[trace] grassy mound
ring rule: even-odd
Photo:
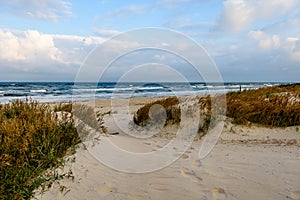
[[[179,100],[175,97],[170,97],[168,98],[159,100],[145,105],[140,109],[137,111],[133,118],[134,123],[138,125],[143,126],[149,123],[150,122],[149,111],[152,106],[156,104],[163,106],[164,110],[165,109],[167,117],[166,122],[166,124],[173,124],[180,123],[180,114],[181,116],[179,105]],[[160,114],[160,113],[156,113],[157,117],[158,119]]]
[[[227,116],[232,117],[235,123],[242,124],[246,124],[250,122],[269,126],[280,127],[284,127],[291,126],[300,125],[300,84],[291,84],[289,85],[285,85],[270,87],[262,88],[255,90],[251,90],[240,92],[231,92],[227,94]]]
[[[0,193],[0,199],[29,199],[33,194],[33,190],[35,189],[47,180],[41,176],[46,169],[57,166],[68,149],[76,144],[80,141],[72,119],[64,115],[58,120],[57,114],[51,110],[48,105],[43,105],[33,101],[25,100],[26,101],[17,100],[8,104],[0,105]]]
[[[226,96],[227,105],[226,116],[233,118],[235,123],[240,124],[247,124],[250,122],[268,126],[281,127],[300,125],[300,84],[291,84],[289,85],[285,85],[262,88],[255,90],[249,90],[241,92],[229,92]],[[171,97],[160,100],[147,104],[138,110],[134,116],[134,122],[138,125],[146,125],[149,121],[149,115],[148,117],[149,110],[152,105],[159,104],[165,108],[167,113],[167,122],[171,122],[180,123],[180,111],[179,102],[176,97]],[[211,96],[199,97],[200,114],[202,120],[199,123],[199,132],[206,132],[209,126],[211,119]],[[218,103],[218,100],[214,101]]]

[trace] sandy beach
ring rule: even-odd
[[[0,200],[95,200],[300,200],[300,0],[166,0],[132,1],[94,0],[89,1],[71,0],[0,0],[1,15],[0,42]]]
[[[152,97],[126,100],[115,100],[112,107],[110,100],[98,100],[94,102],[85,102],[85,104],[95,106],[96,112],[108,114],[102,115],[107,134],[101,134],[98,142],[92,146],[79,145],[75,154],[67,157],[64,167],[56,169],[54,173],[64,174],[64,178],[53,183],[51,187],[42,192],[38,190],[34,198],[46,200],[55,199],[170,199],[195,199],[202,200],[211,199],[215,200],[232,199],[250,200],[255,199],[300,199],[300,175],[299,171],[300,161],[300,127],[276,128],[269,128],[256,125],[247,126],[233,124],[231,119],[225,119],[224,127],[217,143],[209,154],[204,158],[199,159],[199,151],[205,138],[195,138],[191,144],[186,147],[186,151],[182,152],[174,147],[163,158],[170,159],[175,161],[159,169],[143,173],[132,173],[130,167],[137,167],[136,170],[152,165],[151,160],[146,158],[139,162],[130,160],[126,157],[116,157],[113,166],[120,166],[121,170],[115,169],[106,163],[90,152],[95,148],[96,153],[102,151],[100,146],[104,144],[103,141],[108,140],[116,146],[130,153],[144,153],[156,151],[163,148],[176,134],[177,126],[166,126],[160,133],[151,137],[143,138],[131,137],[116,121],[114,116],[124,114],[132,116],[137,109],[145,104],[155,100]],[[181,138],[178,144],[186,145],[185,139]],[[121,167],[129,165],[128,173]],[[113,154],[107,157],[117,156]],[[126,119],[123,124],[127,123]]]

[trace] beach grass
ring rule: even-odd
[[[180,122],[180,116],[181,114],[179,106],[179,101],[177,97],[170,97],[163,99],[152,102],[145,105],[137,111],[133,118],[134,123],[140,126],[144,126],[148,123],[150,122],[150,118],[149,114],[148,114],[151,107],[156,104],[161,105],[165,110],[167,119],[166,117],[166,120],[165,125],[170,124],[175,124]],[[157,117],[159,118],[158,114],[159,115],[161,115],[161,113],[156,113]]]
[[[46,170],[59,165],[63,162],[62,158],[72,146],[73,149],[76,144],[80,142],[73,119],[63,114],[60,119],[50,106],[45,104],[39,104],[37,101],[28,100],[16,100],[4,105],[0,105],[0,190],[0,199],[28,199],[33,196],[33,191],[44,183],[50,179],[42,175]]]
[[[265,126],[276,127],[284,127],[300,125],[300,84],[289,84],[287,85],[283,85],[235,92],[230,92],[226,94],[226,99],[227,105],[226,116],[232,118],[234,123],[246,125],[253,123]],[[163,106],[169,114],[167,116],[167,121],[172,121],[180,124],[180,115],[179,100],[175,101],[176,97],[170,97],[147,104],[139,109],[134,116],[134,122],[138,125],[145,125],[150,121],[148,113],[152,105],[159,104]],[[200,114],[205,121],[199,123],[199,132],[203,132],[207,131],[211,120],[211,95],[199,96]],[[214,102],[218,103],[218,94],[215,98]]]
[[[269,87],[262,88],[255,90],[249,90],[241,92],[231,92],[227,94],[227,116],[233,118],[235,123],[239,124],[243,124],[254,123],[274,127],[284,127],[300,125],[300,84],[290,84],[288,85],[284,85]]]

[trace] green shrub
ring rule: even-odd
[[[80,141],[73,120],[68,118],[67,114],[62,116],[62,119],[58,120],[56,114],[50,108],[50,106],[29,100],[15,100],[8,104],[0,105],[0,193],[0,199],[29,199],[33,194],[33,190],[46,181],[41,175],[47,169],[58,165],[69,148],[72,147]]]

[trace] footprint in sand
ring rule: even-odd
[[[212,192],[213,198],[211,199],[216,200],[225,200],[227,197],[225,190],[221,188],[216,188],[213,190],[213,194]]]
[[[192,181],[197,182],[201,182],[202,180],[202,178],[196,175],[195,171],[190,169],[186,167],[182,167],[180,168],[181,174],[185,177],[190,178]]]
[[[183,154],[179,157],[182,159],[188,159],[190,157],[186,154]]]
[[[294,200],[300,200],[300,191],[291,191],[290,194],[290,198]]]
[[[201,161],[198,159],[192,161],[192,166],[195,167],[200,167],[201,165]]]
[[[185,154],[174,154],[175,157],[178,157],[182,159],[188,159],[189,157],[189,155],[188,155],[184,153]]]

